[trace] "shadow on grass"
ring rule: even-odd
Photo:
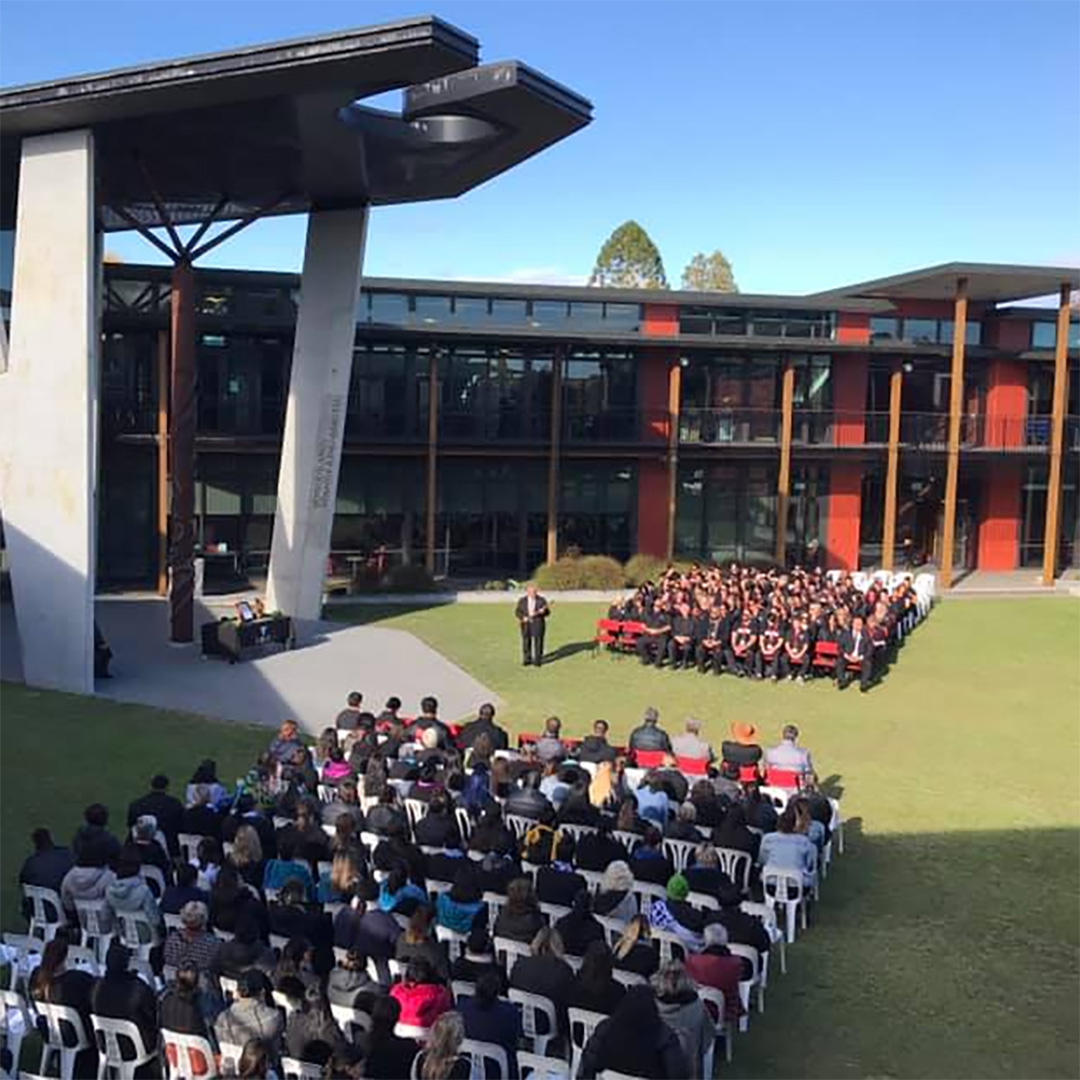
[[[563,644],[554,651],[545,653],[543,660],[545,666],[590,650],[595,646],[591,640]]]

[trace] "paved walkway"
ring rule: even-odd
[[[1041,579],[1041,570],[1029,569],[996,572],[979,570],[971,571],[956,580],[951,591],[942,595],[948,598],[964,599],[982,597],[1080,595],[1080,578],[1076,571],[1068,571],[1060,577],[1052,588],[1044,586]]]
[[[113,679],[97,681],[96,693],[107,698],[182,710],[220,718],[277,726],[286,717],[294,717],[313,735],[332,722],[350,690],[359,689],[376,712],[391,694],[401,697],[407,714],[417,711],[419,697],[431,693],[439,699],[441,713],[451,720],[465,717],[486,701],[498,701],[494,693],[413,635],[404,631],[326,622],[300,624],[296,650],[274,652],[233,665],[217,659],[203,659],[198,646],[173,646],[167,640],[167,604],[161,599],[116,597],[97,600],[97,619],[114,653]],[[0,678],[22,681],[14,608],[7,603],[0,605]],[[196,637],[200,623],[216,617],[211,610],[196,607]]]

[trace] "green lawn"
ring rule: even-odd
[[[514,623],[506,606],[462,606],[417,610],[338,608],[339,617],[376,621],[416,633],[494,689],[501,698],[499,719],[515,730],[536,730],[545,716],[556,712],[573,734],[601,715],[624,737],[648,704],[656,704],[671,729],[692,712],[716,742],[735,718],[755,721],[771,742],[783,721],[797,721],[824,777],[843,794],[849,848],[826,883],[817,922],[789,953],[789,975],[772,980],[765,1017],[755,1016],[725,1077],[1070,1077],[1080,1075],[1077,1006],[1080,995],[1080,727],[1080,605],[1069,599],[946,601],[916,633],[887,681],[868,696],[823,685],[779,686],[648,670],[585,650],[597,607],[556,603],[546,645],[561,657],[538,671],[518,666]],[[4,686],[0,748],[4,925],[13,925],[13,878],[24,852],[25,834],[39,820],[69,836],[83,803],[109,795],[117,811],[159,767],[181,780],[205,752],[215,755],[225,777],[235,777],[267,732]],[[411,698],[425,692],[420,683],[402,695]]]

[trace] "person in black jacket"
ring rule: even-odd
[[[140,817],[151,815],[156,819],[157,827],[165,836],[170,855],[175,856],[179,853],[177,837],[180,831],[189,831],[182,828],[184,808],[180,801],[167,793],[169,782],[168,777],[162,774],[157,774],[151,779],[149,792],[131,803],[127,813],[127,825],[130,829]]]
[[[505,804],[505,813],[536,820],[540,819],[545,811],[553,812],[552,804],[539,789],[542,774],[535,772],[530,772],[525,775],[521,784],[512,791]]]
[[[366,956],[378,959],[385,959],[394,956],[397,939],[404,931],[390,913],[380,910],[376,902],[378,897],[378,888],[371,880],[356,883],[353,898],[348,907],[341,909],[334,920],[334,946],[359,952]]]
[[[856,616],[851,620],[851,627],[841,632],[839,642],[841,656],[836,665],[838,689],[845,689],[850,681],[852,670],[858,670],[860,679],[860,691],[866,693],[870,688],[873,677],[873,645],[870,637],[866,631],[862,617]]]
[[[51,834],[46,828],[36,828],[32,834],[32,842],[35,850],[24,862],[19,874],[19,884],[35,886],[51,889],[59,895],[63,878],[74,865],[74,857],[68,848],[54,846]],[[24,916],[29,920],[33,910],[30,902],[24,898],[22,908]]]
[[[662,751],[666,753],[672,753],[671,741],[666,731],[659,726],[659,711],[654,707],[650,706],[644,711],[643,723],[632,731],[628,743],[629,749],[633,751]]]
[[[615,1011],[625,995],[625,986],[613,977],[612,955],[606,945],[600,940],[589,945],[569,999],[569,1007],[610,1015]]]
[[[485,853],[492,852],[496,854],[515,857],[517,852],[516,838],[504,823],[501,809],[497,803],[489,807],[474,828],[469,840],[468,850]]]
[[[548,998],[556,1008],[560,1032],[565,1033],[568,1027],[567,1010],[575,979],[573,970],[565,960],[562,940],[557,930],[544,926],[531,941],[531,956],[519,958],[510,971],[510,987]]]
[[[106,954],[105,975],[95,983],[91,996],[91,1012],[98,1016],[134,1022],[139,1029],[145,1049],[152,1051],[157,1047],[158,1027],[157,999],[152,989],[135,973],[128,970],[130,954],[127,948],[114,940]],[[155,1059],[138,1069],[135,1074],[138,1078],[153,1078],[161,1075],[160,1063]]]
[[[162,1030],[207,1038],[208,1034],[207,1022],[200,1003],[199,987],[200,975],[197,967],[192,964],[186,964],[178,970],[174,986],[166,992],[160,1003],[160,1025]]]
[[[209,836],[217,839],[221,839],[222,817],[211,804],[211,790],[208,785],[200,784],[194,786],[192,793],[194,802],[184,810],[180,824],[180,832],[200,836]]]
[[[622,844],[611,835],[611,823],[605,818],[600,821],[597,833],[584,833],[576,843],[575,861],[577,868],[590,871],[601,872],[612,862],[626,859],[628,855]]]
[[[547,600],[539,594],[535,585],[531,583],[526,586],[526,595],[519,599],[515,607],[515,617],[518,622],[520,631],[524,666],[541,666],[544,652],[544,639],[547,619],[551,613]]]
[[[317,908],[312,908],[307,905],[304,885],[296,879],[288,879],[279,894],[279,902],[270,904],[268,910],[270,932],[290,939],[303,938],[311,944],[313,955],[313,968],[319,976],[324,976],[335,966],[332,948],[334,941],[334,931],[330,916]]]
[[[394,1029],[400,1017],[401,1010],[399,1002],[388,994],[377,998],[372,1007],[372,1030],[360,1039],[364,1058],[364,1076],[369,1080],[400,1080],[411,1075],[411,1067],[418,1050],[416,1041],[395,1036]]]
[[[508,985],[506,975],[496,956],[491,939],[484,924],[477,924],[471,929],[466,942],[465,951],[451,963],[450,979],[476,983],[487,973],[492,973],[496,976],[499,988],[496,993],[504,996]]]
[[[615,748],[610,745],[607,740],[609,725],[606,720],[598,719],[593,724],[592,733],[584,738],[578,748],[577,755],[578,761],[598,764],[603,761],[614,762],[617,756]]]
[[[95,862],[83,865],[97,865],[96,858],[99,853],[104,853],[104,860],[101,865],[115,866],[122,846],[120,840],[108,830],[109,810],[104,804],[96,803],[88,806],[84,812],[84,824],[76,831],[71,844],[71,851],[78,862],[84,849],[93,850],[95,854]]]
[[[518,1041],[521,1035],[521,1015],[516,1005],[499,999],[502,993],[502,980],[499,973],[489,970],[480,975],[476,982],[475,996],[465,998],[459,1005],[466,1037],[470,1039],[495,1044],[503,1047],[511,1064],[510,1073],[511,1078],[517,1076],[516,1063],[516,1053]]]
[[[429,803],[428,813],[416,823],[413,833],[417,845],[428,847],[459,848],[461,840],[460,831],[448,796],[443,791],[433,795]]]
[[[507,731],[494,723],[495,707],[489,703],[484,703],[478,711],[478,718],[463,727],[456,740],[456,745],[463,753],[474,746],[477,740],[482,734],[487,735],[490,740],[492,750],[507,750],[509,746],[509,737]]]
[[[689,1064],[677,1036],[661,1019],[651,987],[633,986],[627,992],[613,1015],[599,1025],[585,1046],[577,1076],[583,1080],[591,1080],[604,1070],[660,1080],[673,1080],[691,1075]]]
[[[692,864],[683,872],[691,891],[705,894],[719,900],[733,890],[738,896],[738,890],[732,881],[720,868],[715,848],[711,843],[701,843],[694,851]]]
[[[520,942],[531,942],[545,924],[530,878],[520,877],[511,882],[507,894],[507,902],[498,915],[493,929],[496,937],[508,938]]]
[[[556,922],[555,927],[561,937],[565,951],[571,955],[579,957],[584,956],[591,945],[598,943],[603,944],[606,940],[606,931],[593,915],[591,894],[587,889],[583,889],[574,896],[571,911]]]

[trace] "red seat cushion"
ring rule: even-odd
[[[702,776],[707,774],[708,767],[708,763],[705,759],[677,756],[676,761],[679,770],[688,775]]]
[[[657,768],[663,764],[665,756],[665,752],[660,750],[652,751],[646,751],[640,750],[635,752],[636,762],[639,767],[644,768]]]

